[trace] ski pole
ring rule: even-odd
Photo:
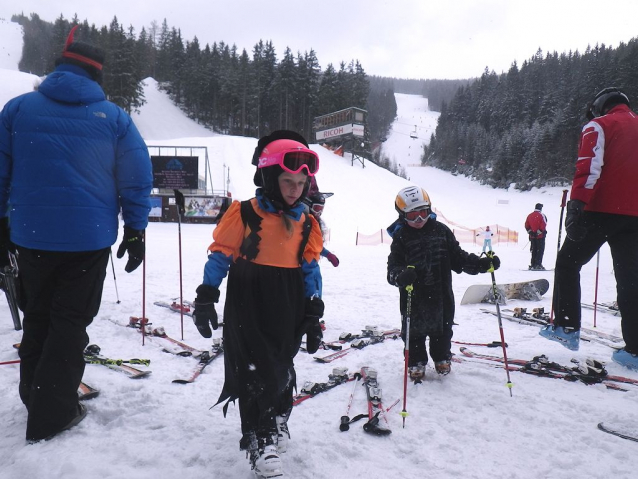
[[[493,348],[500,347],[504,344],[499,341],[493,341],[489,343],[477,343],[469,342],[457,341],[453,340],[450,342],[457,344],[467,345],[478,346],[484,346],[489,348]],[[504,343],[505,347],[508,347],[507,343]]]
[[[143,269],[142,272],[142,320],[148,321],[145,312],[145,296],[146,290],[145,292],[146,280],[146,258],[144,258],[142,266]],[[142,338],[142,346],[146,345],[145,344],[145,336],[146,332],[143,323],[141,328]],[[146,247],[145,232],[141,234]]]
[[[180,296],[180,306],[184,305],[183,304],[183,285],[182,262],[182,252],[181,229],[181,217],[185,212],[185,199],[183,194],[178,189],[174,189],[178,217],[178,221],[179,265],[179,274]],[[183,309],[181,306],[180,308],[181,330],[181,339],[184,340],[184,320]]]
[[[113,275],[115,288],[117,301],[116,300],[116,304],[120,304],[119,294],[117,284],[116,276],[113,259],[112,255],[112,251],[110,251],[110,257],[112,268]]]
[[[558,234],[557,255],[558,260],[558,254],[560,250],[561,241],[561,237],[563,222],[564,213],[566,205],[566,201],[568,190],[564,189],[561,201],[561,210],[559,224]],[[549,324],[553,324],[553,297],[552,300],[552,304],[550,309],[550,313]]]
[[[16,364],[20,363],[21,360],[19,359],[15,360],[13,360],[2,362],[0,362],[0,365]]]
[[[498,291],[497,284],[495,280],[494,267],[492,262],[488,271],[491,273],[493,295],[494,295],[496,307],[498,322],[505,367],[507,378],[507,382],[506,384],[509,389],[510,397],[512,397],[512,389],[513,385],[510,378],[508,359],[505,345],[506,345],[502,323],[499,300],[500,302],[500,292]],[[494,252],[490,252],[485,255],[492,260],[494,256]]]
[[[411,305],[413,286],[412,284],[406,286],[407,295],[406,306],[405,342],[404,355],[404,374],[403,409],[400,413],[403,419],[403,428],[405,428],[405,420],[408,414],[407,411],[407,383],[408,375],[409,353],[410,323],[411,309]],[[406,268],[410,269],[415,267],[411,265]]]
[[[355,382],[352,391],[350,395],[345,415],[341,417],[341,423],[339,427],[340,431],[349,431],[349,425],[351,422],[349,414],[355,393],[361,379],[361,373],[354,373]]]
[[[598,288],[599,278],[599,270],[600,252],[600,248],[597,253],[596,271],[595,278],[595,289],[594,306],[594,310],[593,327],[595,328],[597,325],[596,321],[597,317],[597,308],[598,304],[597,299]]]

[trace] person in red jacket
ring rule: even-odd
[[[622,318],[622,330],[626,348],[614,352],[612,360],[631,369],[638,369],[638,257],[638,197],[636,190],[638,179],[638,116],[631,110],[627,95],[617,88],[606,88],[597,94],[588,111],[588,122],[582,130],[576,167],[565,223],[567,237],[558,254],[556,266],[553,305],[556,316],[554,325],[543,328],[540,333],[544,337],[557,341],[572,350],[578,350],[581,324],[580,287],[580,268],[591,260],[605,241],[610,245],[617,284],[617,299]]]
[[[530,270],[545,270],[542,264],[545,246],[547,218],[542,212],[543,205],[539,203],[535,204],[535,210],[527,216],[525,223],[525,228],[529,236],[531,256],[531,263],[529,267]]]

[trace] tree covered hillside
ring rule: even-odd
[[[443,105],[436,132],[424,153],[422,163],[471,176],[494,187],[506,187],[515,182],[518,188],[523,190],[571,178],[577,153],[578,139],[588,105],[597,92],[608,86],[620,86],[628,95],[630,100],[638,98],[638,42],[634,38],[615,49],[602,45],[587,49],[583,54],[576,52],[543,54],[540,50],[520,67],[514,62],[508,72],[499,75],[486,69],[479,80],[459,88],[451,102]]]

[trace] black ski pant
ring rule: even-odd
[[[545,237],[541,238],[530,238],[531,264],[532,267],[537,267],[542,266],[542,262],[544,253],[545,245]]]
[[[64,252],[36,250],[18,247],[18,258],[20,293],[20,306],[24,313],[23,335],[19,351],[21,360],[19,394],[28,411],[26,437],[29,441],[44,439],[60,431],[78,414],[78,401],[77,390],[82,378],[85,366],[83,352],[89,341],[86,329],[97,314],[99,309],[110,249],[84,252]]]
[[[409,367],[415,366],[419,363],[427,364],[428,358],[426,347],[426,340],[429,336],[429,350],[431,358],[435,362],[443,361],[451,358],[451,340],[454,332],[450,329],[447,331],[436,333],[430,333],[423,335],[417,335],[411,332],[409,340]]]
[[[621,322],[623,337],[626,344],[626,350],[634,354],[638,354],[638,217],[590,212],[585,212],[583,218],[587,231],[585,238],[577,243],[567,237],[558,254],[555,272],[555,279],[553,297],[553,307],[556,314],[556,321],[557,326],[581,328],[581,306],[580,271],[583,265],[589,262],[606,241],[610,247],[617,286],[617,299],[622,318]]]

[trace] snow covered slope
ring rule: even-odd
[[[508,393],[505,370],[471,363],[454,363],[451,375],[439,378],[429,366],[424,384],[408,387],[406,429],[401,428],[400,404],[387,413],[392,435],[383,438],[365,434],[359,421],[347,432],[339,432],[340,415],[344,415],[351,386],[341,386],[296,406],[290,421],[292,440],[283,459],[287,478],[345,477],[427,479],[575,479],[627,479],[635,477],[638,456],[635,444],[598,431],[595,425],[602,420],[638,424],[638,388],[628,385],[629,393],[512,372],[513,398]],[[109,266],[100,312],[88,330],[91,342],[101,345],[103,354],[115,358],[150,358],[151,377],[135,381],[99,365],[87,365],[84,381],[101,390],[100,397],[87,402],[88,416],[80,425],[46,443],[25,445],[26,412],[18,396],[19,366],[0,365],[0,479],[82,479],[86,478],[171,479],[177,477],[204,479],[253,477],[244,454],[239,451],[239,413],[231,404],[226,418],[215,404],[223,383],[223,360],[215,360],[193,384],[172,384],[173,379],[189,373],[197,361],[167,354],[129,329],[115,324],[143,314],[174,337],[182,338],[180,316],[152,303],[179,296],[178,227],[174,224],[151,223],[147,229],[146,304],[142,304],[142,267],[129,275],[123,271],[125,260],[114,260],[115,275]],[[355,333],[369,324],[385,329],[399,327],[398,291],[386,283],[387,246],[354,246],[355,231],[371,232],[387,226],[396,216],[393,205],[397,190],[411,183],[371,164],[351,166],[349,161],[313,144],[321,156],[320,189],[336,193],[326,204],[325,219],[332,231],[332,241],[326,246],[342,260],[338,269],[322,260],[327,341],[346,331]],[[488,188],[431,168],[407,168],[412,181],[426,188],[446,217],[473,227],[496,222],[517,228],[538,201],[543,202],[551,224],[545,264],[550,267],[555,259],[561,189],[551,188],[524,193]],[[195,123],[180,128],[182,137],[176,138],[168,126],[189,124],[181,113],[161,107],[163,114],[136,119],[155,144],[208,146],[214,184],[223,181],[223,165],[229,167],[233,197],[245,199],[253,194],[251,158],[256,139],[208,135]],[[386,405],[403,396],[402,341],[389,341],[351,353],[331,365],[321,364],[302,352],[295,358],[299,387],[306,381],[325,381],[334,366],[345,366],[353,373],[366,365],[377,369]],[[590,356],[609,362],[611,350],[601,344],[583,342],[579,352],[571,352],[538,336],[537,328],[503,321],[509,357],[527,359],[542,353],[563,364]],[[497,319],[480,312],[482,305],[457,305],[469,284],[489,282],[489,276],[454,275],[454,290],[457,300],[455,340],[487,343],[500,339]],[[212,229],[209,225],[184,224],[181,228],[184,296],[191,301],[201,280]],[[541,277],[553,280],[551,272],[526,273],[529,256],[524,237],[520,244],[494,246],[503,263],[495,275],[499,283]],[[21,334],[13,330],[7,306],[0,297],[0,362],[18,358],[11,345],[20,341]],[[599,301],[612,301],[616,296],[611,259],[607,247],[601,251]],[[0,93],[31,90],[33,77],[0,69]],[[200,337],[188,316],[183,323],[184,342],[200,348],[210,347],[212,341]],[[595,262],[585,267],[582,275],[583,301],[593,302]],[[596,324],[600,330],[620,335],[619,318],[599,312]],[[350,416],[366,411],[362,388],[355,397]],[[507,306],[550,306],[551,290],[538,304],[512,300]],[[610,362],[608,372],[638,379],[637,375]],[[423,100],[413,96],[400,104],[415,109]],[[592,327],[593,311],[583,310],[583,325]],[[501,355],[501,350],[472,347],[483,352]],[[218,312],[223,315],[224,282]],[[497,199],[509,199],[508,206],[497,206]],[[468,251],[479,252],[479,247],[463,245]],[[148,109],[158,100],[151,94]],[[416,141],[405,135],[408,146]],[[0,24],[0,41],[5,38]]]

